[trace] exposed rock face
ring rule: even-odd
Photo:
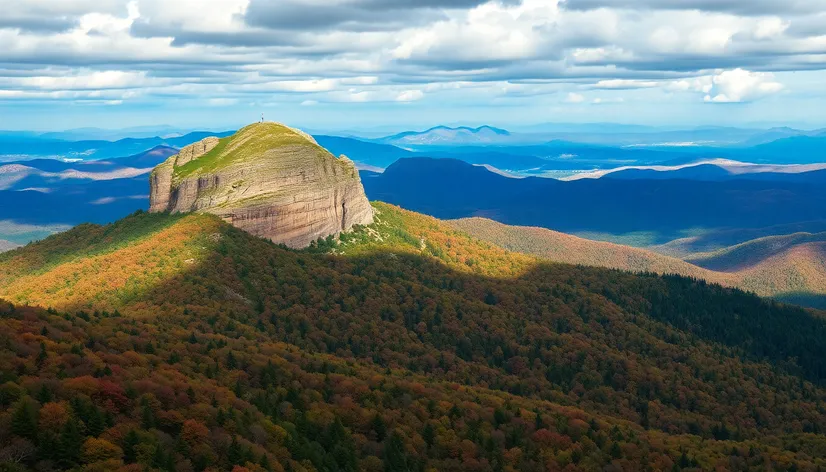
[[[354,164],[344,156],[337,158],[316,143],[309,135],[277,123],[262,123],[245,127],[234,135],[225,139],[210,138],[186,147],[155,169],[151,176],[150,212],[177,212],[203,211],[215,214],[245,231],[296,248],[303,248],[319,238],[347,231],[357,224],[365,225],[373,222],[373,211],[366,197]]]
[[[191,161],[200,157],[214,149],[219,144],[220,140],[216,137],[208,137],[200,141],[187,146],[181,149],[176,160],[176,165],[181,166]]]

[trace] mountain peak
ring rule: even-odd
[[[475,128],[465,126],[451,127],[440,125],[421,132],[414,131],[406,132],[384,138],[381,141],[393,144],[405,145],[453,145],[496,142],[511,136],[511,133],[506,130],[486,125]]]
[[[310,135],[279,123],[263,122],[247,126],[227,138],[208,137],[181,150],[154,170],[151,177],[150,211],[179,213],[196,211],[213,213],[236,226],[253,234],[293,247],[305,247],[315,240],[349,230],[354,225],[372,223],[372,213],[353,162],[345,157],[337,158],[316,143]]]
[[[466,132],[474,134],[489,132],[500,135],[509,136],[510,132],[506,130],[488,125],[485,125],[474,128],[466,126],[452,127],[441,125],[428,129],[422,133],[426,133],[439,130],[450,131]]]

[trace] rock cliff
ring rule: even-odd
[[[337,158],[316,143],[312,136],[280,124],[267,122],[247,126],[234,135],[223,139],[209,138],[184,148],[177,154],[155,168],[151,175],[150,212],[210,212],[248,232],[294,248],[305,248],[314,240],[346,231],[358,224],[365,225],[373,222],[373,211],[366,197],[355,165],[346,157]]]

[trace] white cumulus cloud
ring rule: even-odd
[[[705,102],[724,103],[735,103],[756,100],[779,92],[784,89],[784,85],[776,81],[772,73],[753,72],[738,68],[733,70],[725,71],[712,77],[712,87],[710,91],[705,97]]]

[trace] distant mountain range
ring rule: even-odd
[[[165,146],[159,146],[147,151],[131,156],[113,159],[93,161],[69,162],[51,159],[38,159],[0,164],[0,190],[32,190],[44,193],[52,193],[62,188],[86,182],[125,179],[148,174],[154,166],[178,152],[176,148]]]
[[[391,145],[369,142],[351,138],[322,135],[313,135],[318,144],[327,149],[336,156],[345,155],[355,161],[357,165],[363,168],[377,170],[382,170],[401,158],[415,156],[413,152]]]
[[[381,174],[365,173],[363,180],[369,198],[397,204],[409,209],[448,219],[476,216],[486,217],[508,224],[544,227],[570,233],[590,231],[617,234],[645,231],[655,234],[651,244],[667,242],[682,236],[691,229],[753,228],[826,219],[826,194],[821,183],[770,181],[732,180],[721,181],[590,179],[568,182],[533,177],[522,179],[507,178],[483,168],[452,159],[409,158],[398,161]]]
[[[511,133],[503,129],[487,126],[482,126],[477,128],[459,127],[454,128],[443,126],[437,126],[421,132],[409,131],[379,139],[379,142],[401,146],[432,146],[453,145],[506,142]]]
[[[180,136],[165,138],[160,137],[138,138],[127,138],[114,141],[101,140],[75,141],[22,137],[18,135],[0,135],[0,162],[8,162],[41,157],[57,159],[99,160],[139,154],[158,146],[166,146],[179,148],[201,140],[209,136],[223,137],[233,133],[229,132],[218,133],[203,131],[199,131]]]
[[[682,179],[715,181],[737,179],[760,180],[780,180],[802,182],[806,181],[815,182],[826,182],[826,163],[778,165],[772,164],[755,164],[723,159],[702,160],[695,163],[676,165],[627,166],[576,174],[561,180],[576,180],[590,178],[604,178],[638,180]]]
[[[514,218],[511,223],[545,226],[607,240],[634,231],[653,231],[644,245],[666,244],[677,253],[685,248],[678,242],[687,236],[703,238],[734,231],[820,220],[824,217],[815,204],[823,199],[811,186],[824,184],[826,171],[810,172],[825,167],[826,136],[801,136],[789,128],[760,131],[764,137],[781,139],[749,147],[655,146],[612,146],[560,140],[546,141],[536,144],[508,144],[508,140],[521,139],[516,133],[489,126],[475,128],[441,126],[422,132],[401,133],[385,139],[433,144],[400,146],[362,139],[324,135],[315,136],[318,143],[336,155],[346,155],[370,175],[392,169],[389,176],[365,179],[368,192],[391,192],[387,199],[401,199],[410,165],[394,166],[401,159],[427,157],[461,161],[478,167],[447,162],[431,162],[418,180],[422,186],[450,187],[459,193],[444,203],[435,196],[429,204],[425,194],[409,201],[422,210],[424,203],[442,216],[459,217],[479,214],[496,218]],[[229,133],[195,132],[182,136],[83,141],[69,141],[54,138],[94,134],[97,130],[74,130],[64,134],[0,133],[0,222],[15,219],[15,224],[55,225],[60,228],[86,219],[104,223],[146,206],[146,171],[181,147],[209,135],[223,136]],[[653,128],[605,125],[604,133],[624,133],[660,139],[659,134],[680,132]],[[599,132],[600,126],[571,125],[548,130],[573,139],[580,133]],[[551,179],[512,179],[533,176],[566,178],[599,177],[602,182],[563,186]],[[700,128],[690,133],[729,133],[739,138],[742,129]],[[488,174],[498,179],[489,188],[474,189],[474,178],[486,181]],[[711,246],[699,239],[685,247],[701,246],[713,251],[722,247],[713,236]],[[749,206],[749,198],[769,201],[764,213]],[[702,227],[702,233],[690,232],[679,222],[683,220]],[[0,224],[0,239],[25,243],[23,238],[12,239]],[[734,219],[729,222],[726,210],[707,212],[703,207],[727,207]],[[787,211],[780,197],[785,195],[793,207]],[[762,183],[723,183],[736,180],[767,181]],[[819,229],[805,226],[788,231],[815,231]],[[465,190],[464,171],[473,173]],[[148,128],[134,132],[174,131]],[[522,181],[501,184],[501,179]],[[807,202],[807,192],[816,194]],[[640,180],[641,184],[620,181]]]
[[[48,132],[37,135],[39,139],[50,140],[78,141],[85,140],[99,140],[114,141],[129,138],[151,138],[155,137],[170,138],[187,135],[195,130],[165,125],[151,125],[116,129],[106,129],[90,127],[84,128],[79,128],[56,132]]]
[[[649,250],[580,238],[542,228],[505,225],[485,218],[468,218],[448,222],[452,226],[473,236],[512,251],[535,255],[554,262],[618,269],[635,272],[651,272],[661,274],[678,274],[751,291],[763,296],[821,307],[826,306],[826,233],[812,234],[808,233],[762,238],[709,254],[698,254],[682,260]]]
[[[175,148],[160,146],[133,156],[108,160],[72,163],[50,159],[38,159],[7,164],[0,164],[0,238],[18,243],[24,243],[83,222],[107,223],[146,207],[148,202],[148,175],[152,168],[177,152]]]
[[[478,143],[505,145],[534,145],[560,140],[585,144],[615,146],[642,146],[663,148],[698,147],[710,146],[719,147],[750,147],[790,138],[821,137],[826,135],[826,130],[802,130],[785,127],[766,129],[757,129],[710,126],[680,129],[606,123],[602,124],[552,124],[520,127],[518,133],[487,125],[475,128],[438,126],[422,131],[408,131],[381,138],[365,136],[368,140],[405,147],[422,147],[459,146]]]

